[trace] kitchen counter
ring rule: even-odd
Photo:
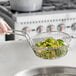
[[[69,66],[76,67],[76,58],[75,60],[76,56],[76,47],[75,42],[76,44],[76,39],[75,39],[73,40],[72,40],[70,44],[71,44],[69,50],[69,51],[66,56],[56,59],[52,60],[43,59],[36,56],[33,51],[30,47],[26,41],[10,41],[3,43],[0,44],[0,76],[13,76],[17,73],[24,70],[29,69],[40,67],[47,66]]]

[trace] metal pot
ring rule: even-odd
[[[76,68],[74,67],[68,67],[60,66],[52,67],[48,66],[50,67],[44,67],[31,69],[22,71],[16,74],[15,76],[76,76]]]
[[[41,9],[42,7],[43,0],[10,0],[10,4],[12,9],[14,10],[21,11],[29,11],[27,12],[32,11],[37,11]]]

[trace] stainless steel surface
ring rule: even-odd
[[[42,59],[36,56],[35,55],[30,47],[27,43],[26,41],[13,41],[7,42],[3,44],[0,44],[0,76],[13,76],[20,72],[24,72],[23,71],[25,72],[26,70],[30,70],[35,68],[44,67],[63,66],[76,67],[76,58],[75,60],[76,56],[76,47],[75,42],[76,44],[76,39],[74,40],[72,40],[71,43],[69,51],[66,56],[63,57],[58,59],[52,60],[50,60]]]
[[[55,67],[44,67],[31,69],[27,71],[28,70],[22,71],[20,72],[15,75],[16,76],[76,76],[76,68],[72,67],[66,67],[60,66],[62,67],[55,66],[57,67],[53,66]]]
[[[10,4],[12,9],[14,10],[21,11],[34,11],[41,10],[42,6],[42,4],[43,0],[30,0],[32,1],[28,0],[10,0]]]

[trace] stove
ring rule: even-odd
[[[14,22],[15,30],[25,30],[25,32],[26,32],[32,37],[36,34],[43,32],[59,31],[65,32],[71,35],[72,38],[75,38],[76,36],[76,4],[75,0],[67,0],[65,1],[61,0],[63,1],[53,0],[44,0],[43,2],[43,6],[41,10],[33,12],[25,12],[27,11],[23,12],[14,10],[11,9],[10,3],[9,1],[4,3],[0,3],[1,5],[5,7],[12,12],[15,18],[15,24]],[[16,35],[15,38],[15,40],[23,40],[26,38]]]

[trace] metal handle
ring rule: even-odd
[[[7,34],[11,34],[9,33],[17,35],[24,36],[31,47],[32,47],[33,43],[33,40],[32,39],[26,32],[18,30],[12,30],[12,32],[8,32]]]

